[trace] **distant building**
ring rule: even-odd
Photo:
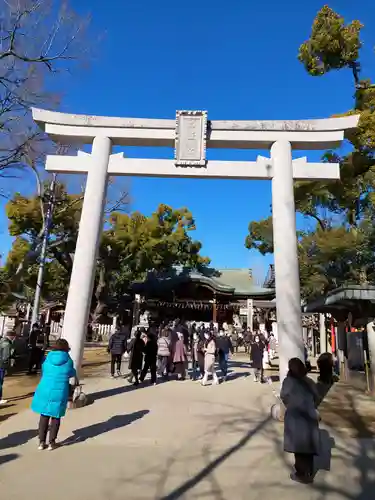
[[[197,270],[193,270],[182,267],[176,267],[165,273],[149,273],[146,279],[142,282],[137,282],[132,285],[132,291],[143,297],[142,308],[150,311],[152,316],[173,317],[181,317],[198,321],[232,322],[234,313],[239,315],[240,309],[246,307],[247,299],[264,300],[272,300],[275,296],[274,289],[257,286],[253,282],[251,270],[247,269],[222,269],[204,268]]]

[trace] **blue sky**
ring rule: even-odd
[[[256,2],[252,0],[235,0],[231,2],[220,0],[190,0],[186,2],[167,0],[110,0],[73,0],[73,5],[80,11],[93,13],[92,32],[105,36],[99,41],[91,39],[94,55],[90,68],[64,79],[63,111],[78,113],[136,117],[174,118],[176,109],[206,109],[210,119],[293,119],[325,117],[351,108],[353,90],[350,72],[335,72],[322,78],[311,78],[297,60],[298,47],[309,35],[313,18],[324,2],[320,0],[303,2],[299,0]],[[255,267],[257,273],[265,273],[270,258],[263,259],[245,249],[244,242],[249,221],[268,216],[271,199],[270,183],[263,181],[220,181],[135,178],[131,180],[132,207],[148,214],[161,202],[177,207],[186,206],[194,213],[197,226],[195,236],[203,242],[203,253],[209,256],[216,267]],[[363,34],[365,45],[362,56],[363,76],[373,77],[375,36],[373,20],[375,16],[375,1],[365,0],[357,3],[350,0],[336,0],[329,3],[348,20],[357,18],[366,24]],[[254,159],[258,152],[215,150],[208,157],[227,160]],[[157,157],[171,157],[171,150],[135,149],[125,150],[128,156]],[[1,253],[6,252],[10,245],[4,214],[0,221]],[[316,161],[321,153],[311,153],[308,158]]]

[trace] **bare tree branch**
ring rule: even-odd
[[[131,205],[130,187],[127,182],[125,186],[119,185],[119,182],[112,178],[110,178],[107,193],[107,197],[105,211],[105,215],[109,215],[114,212],[130,212]]]
[[[42,106],[55,109],[60,100],[59,96],[49,91],[50,81],[54,74],[63,71],[68,71],[87,54],[87,46],[85,42],[85,33],[90,21],[89,17],[82,18],[71,9],[67,0],[0,0],[0,177],[10,177],[14,171],[19,172],[31,168],[37,180],[38,194],[42,194],[43,185],[39,169],[43,163],[45,155],[54,151],[55,146],[39,129],[33,121],[30,111],[30,106]],[[41,208],[43,217],[45,211]]]

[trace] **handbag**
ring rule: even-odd
[[[70,391],[71,397],[70,395],[68,407],[71,409],[75,409],[80,408],[88,404],[88,399],[86,395],[82,390],[82,386],[77,380],[75,384],[76,385],[70,384]]]
[[[79,385],[79,384],[75,386],[72,397],[72,402],[74,403],[79,399],[80,399],[82,392],[82,385]]]
[[[69,383],[69,395],[68,399],[69,401],[74,403],[80,396],[82,392],[82,385],[80,385],[78,380],[77,377],[74,381],[74,383]]]

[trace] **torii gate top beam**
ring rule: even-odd
[[[207,147],[214,148],[253,149],[269,149],[274,142],[285,139],[289,141],[294,149],[307,150],[319,150],[338,146],[344,138],[346,133],[356,128],[359,120],[359,114],[344,117],[312,120],[270,121],[210,121],[207,133]],[[156,119],[125,118],[102,116],[78,115],[33,108],[33,118],[48,135],[56,141],[62,143],[75,141],[81,143],[92,143],[94,136],[105,136],[111,138],[113,145],[132,146],[161,146],[174,147],[176,136],[176,120]]]

